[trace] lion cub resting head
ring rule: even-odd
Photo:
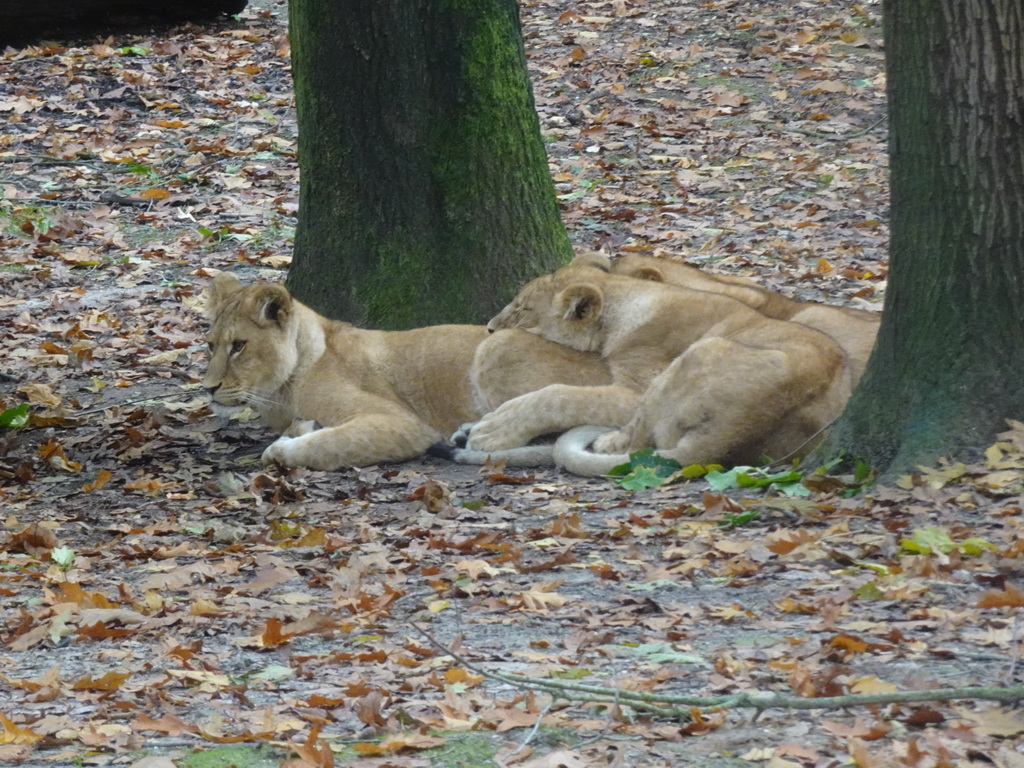
[[[587,424],[621,427],[595,440],[593,453],[562,441],[555,446],[555,460],[578,474],[601,474],[623,460],[625,453],[652,446],[684,465],[698,463],[753,463],[764,455],[780,457],[799,449],[840,412],[851,390],[845,354],[829,336],[802,325],[771,319],[729,296],[615,275],[587,263],[577,263],[530,282],[489,324],[488,329],[519,328],[578,350],[598,353],[611,370],[612,385],[596,387],[557,385],[512,400],[486,416],[474,428],[470,438],[475,449],[495,451],[511,447],[527,433],[540,434]]]
[[[222,272],[212,282],[207,297],[209,365],[203,383],[215,403],[227,406],[251,405],[282,436],[265,450],[262,461],[326,470],[413,458],[461,424],[478,417],[468,373],[477,347],[487,334],[481,326],[447,325],[396,332],[370,331],[326,319],[293,298],[281,284],[242,285],[235,276]]]

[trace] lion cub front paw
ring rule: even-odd
[[[495,412],[485,417],[474,425],[466,442],[466,447],[472,450],[483,451],[498,451],[511,449],[527,445],[532,437],[529,433],[519,429],[514,417],[510,419],[507,414],[499,414]]]
[[[293,463],[289,459],[289,450],[298,438],[283,436],[277,439],[269,446],[264,451],[261,458],[263,465],[269,465],[275,463],[286,465],[290,465]]]
[[[597,437],[592,444],[592,450],[596,453],[601,453],[618,454],[627,452],[630,444],[631,436],[627,430],[622,429],[608,432]]]

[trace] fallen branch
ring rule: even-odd
[[[532,691],[545,691],[566,700],[605,703],[624,703],[636,709],[671,719],[688,718],[693,707],[702,711],[724,708],[755,709],[759,713],[767,709],[833,709],[896,703],[961,700],[983,700],[1012,703],[1024,698],[1024,686],[942,688],[888,693],[854,694],[826,697],[805,697],[789,694],[756,691],[711,697],[658,694],[553,680],[545,680],[512,674],[493,673],[477,665],[440,643],[416,623],[409,622],[433,646],[469,669],[490,679]]]
[[[778,124],[774,127],[781,131],[798,133],[812,137],[830,141],[846,140],[859,137],[871,132],[880,125],[887,119],[887,114],[864,129],[845,133],[828,133],[804,129],[794,126],[789,126]]]

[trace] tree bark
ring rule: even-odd
[[[297,297],[326,315],[380,328],[403,328],[439,322],[481,322],[496,312],[525,280],[557,267],[572,251],[560,220],[525,64],[517,7],[514,0],[385,0],[339,4],[329,0],[291,0],[290,11],[294,76],[299,128],[300,204],[294,258],[287,284]]]
[[[890,274],[884,313],[876,348],[857,391],[814,459],[819,461],[840,454],[863,460],[888,476],[943,457],[971,458],[990,444],[1009,418],[1024,419],[1024,14],[1020,0],[886,0],[884,8],[890,130],[891,208]]]

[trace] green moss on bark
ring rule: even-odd
[[[526,279],[563,263],[572,252],[558,213],[526,71],[515,4],[509,0],[453,0],[439,4],[385,0],[362,7],[340,10],[322,0],[292,0],[293,72],[299,113],[301,184],[295,259],[287,283],[299,298],[328,315],[378,327],[397,328],[441,322],[481,322],[492,316]]]
[[[882,473],[897,474],[946,456],[973,459],[1004,429],[1006,418],[1024,419],[1024,194],[1024,146],[1019,126],[1024,122],[1024,20],[1016,10],[1018,0],[980,0],[976,3],[944,6],[887,0],[885,10],[890,120],[891,199],[891,266],[885,312],[876,348],[863,379],[846,410],[812,460],[820,462],[839,453],[864,460]]]

